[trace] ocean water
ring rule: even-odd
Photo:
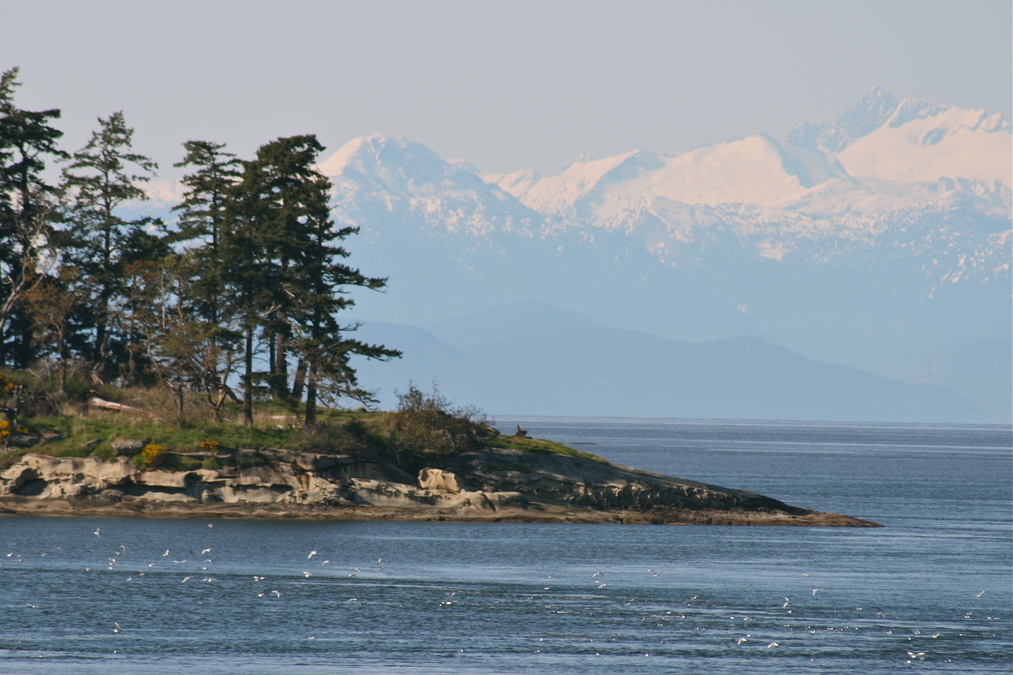
[[[499,420],[499,428],[512,431],[518,423],[534,436],[564,441],[617,463],[765,494],[799,506],[869,518],[887,526],[873,529],[606,525],[404,523],[0,517],[0,673],[188,673],[676,673],[1009,673],[1013,656],[1013,432],[1009,426],[770,423],[627,419],[525,418]]]

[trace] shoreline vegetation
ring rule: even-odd
[[[102,395],[87,389],[75,400],[47,393],[42,382],[29,373],[7,373],[0,381],[8,400],[0,424],[0,515],[192,518],[196,517],[419,521],[832,526],[878,526],[869,521],[790,506],[769,497],[615,465],[598,456],[547,440],[500,434],[476,409],[455,407],[435,390],[427,394],[411,384],[394,411],[321,409],[316,424],[306,426],[290,404],[264,401],[253,426],[242,425],[240,404],[229,403],[222,423],[209,419],[175,420],[176,403],[170,391],[103,388]],[[11,395],[19,399],[21,411],[12,425]]]

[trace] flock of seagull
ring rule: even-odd
[[[208,556],[215,551],[211,546],[200,549],[202,575],[187,575],[181,579],[182,584],[199,579],[203,582],[212,583],[219,580],[211,575],[209,565],[214,565],[214,560]],[[128,546],[120,544],[108,559],[107,570],[115,570],[121,558],[128,554]],[[597,591],[608,587],[603,572],[598,571],[591,574],[591,580]],[[919,660],[924,660],[927,654],[922,651],[906,650],[907,663]],[[255,591],[258,598],[272,597],[278,599],[283,596],[279,589]],[[441,607],[455,604],[456,591],[445,593],[447,600],[440,602]],[[784,602],[779,606],[789,614],[793,613],[791,599],[784,596]],[[747,634],[733,639],[736,645],[741,646],[750,641],[752,634]],[[24,556],[10,552],[5,557],[12,562],[24,562]],[[378,572],[384,570],[384,555],[380,554],[376,563]],[[111,633],[120,634],[124,628],[114,620]],[[319,555],[318,550],[312,549],[306,556],[307,561],[312,560]],[[258,584],[267,580],[267,576],[253,575],[253,582]],[[355,566],[346,577],[352,578],[361,572],[361,568]],[[777,641],[771,641],[766,644],[767,650],[782,646]],[[660,573],[652,567],[645,571],[654,577],[659,577]],[[178,560],[173,558],[172,562],[180,566],[190,561],[186,558]],[[101,528],[97,528],[91,533],[96,537],[102,537]],[[166,548],[160,557],[169,559],[171,552]],[[43,557],[63,548],[59,546],[52,551],[39,553]],[[822,589],[813,587],[810,594],[815,597]],[[326,559],[319,562],[321,566],[329,565],[333,561]],[[699,598],[694,596],[683,602],[688,605]],[[315,575],[309,571],[302,571],[306,579]],[[987,591],[974,594],[974,598],[981,598]],[[145,570],[141,570],[136,575],[145,576]],[[154,568],[157,563],[149,563],[148,568]],[[38,605],[28,604],[28,608],[38,608]],[[351,598],[348,602],[358,602],[358,598]],[[941,634],[935,633],[930,638],[937,638]],[[971,615],[969,611],[964,617],[969,619]],[[133,576],[127,577],[127,581],[133,581]],[[543,590],[548,591],[552,587],[546,586]],[[214,524],[208,524],[207,528],[212,528]],[[84,568],[90,572],[93,568]],[[4,562],[0,560],[0,568]],[[883,613],[877,613],[881,618]]]

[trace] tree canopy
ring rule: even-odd
[[[315,423],[318,404],[352,400],[364,405],[375,402],[368,390],[360,387],[351,360],[354,355],[383,360],[401,356],[399,351],[353,339],[357,324],[339,321],[339,313],[353,306],[352,289],[382,290],[387,279],[367,276],[348,264],[342,241],[358,230],[333,223],[328,202],[332,183],[314,168],[323,148],[313,134],[284,137],[263,144],[252,159],[239,159],[221,143],[193,139],[183,143],[182,159],[173,165],[190,171],[182,178],[183,195],[169,222],[143,213],[146,183],[156,176],[157,162],[133,149],[133,132],[121,111],[100,119],[87,145],[71,154],[56,146],[63,133],[50,124],[60,118],[60,110],[25,111],[14,105],[18,68],[0,77],[0,367],[26,368],[33,365],[59,370],[60,391],[66,390],[68,367],[87,374],[92,386],[163,384],[177,393],[181,411],[186,390],[203,394],[219,418],[227,399],[243,400],[243,423],[252,424],[254,401],[268,397],[303,411],[306,424]],[[45,183],[46,161],[64,163],[59,184]]]

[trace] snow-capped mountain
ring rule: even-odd
[[[380,135],[354,140],[319,165],[335,184],[335,218],[361,228],[361,236],[349,244],[365,272],[391,275],[390,293],[361,305],[368,318],[424,325],[506,302],[537,299],[583,313],[603,323],[677,339],[701,340],[756,335],[815,359],[855,366],[887,376],[913,380],[929,357],[952,344],[1000,344],[1010,336],[1011,204],[1013,200],[1013,139],[1008,122],[1000,116],[894,97],[878,86],[833,123],[801,125],[782,140],[759,134],[672,154],[636,150],[607,159],[578,158],[555,176],[542,177],[532,171],[483,175],[465,161],[446,162],[425,146],[402,138]]]
[[[332,179],[335,188],[334,213],[336,218],[349,223],[366,225],[387,219],[393,214],[414,227],[432,234],[457,234],[487,235],[492,232],[511,232],[540,226],[543,217],[523,206],[497,186],[482,179],[475,168],[464,162],[446,162],[424,145],[399,137],[376,135],[351,141],[319,165],[318,170]]]

